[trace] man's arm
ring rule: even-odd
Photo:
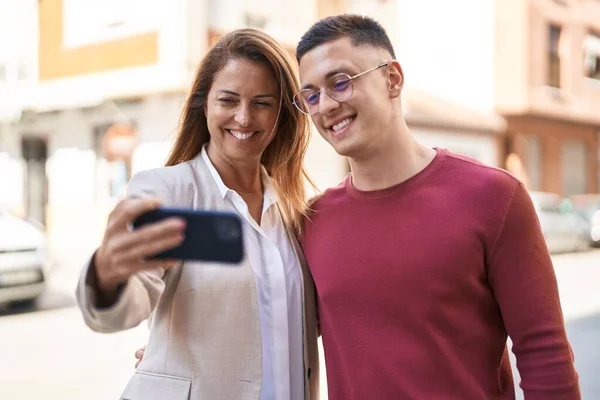
[[[488,278],[497,301],[508,333],[513,343],[513,349],[521,378],[521,384],[526,400],[577,400],[581,398],[578,381],[578,376],[574,368],[574,357],[566,335],[554,269],[535,210],[528,193],[522,184],[517,184],[507,209],[503,224],[500,229],[488,257]]]

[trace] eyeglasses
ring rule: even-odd
[[[315,91],[311,89],[304,89],[294,95],[293,100],[294,105],[303,113],[309,115],[317,114],[319,111],[321,92],[325,91],[330,98],[340,103],[348,100],[352,97],[353,91],[353,81],[359,77],[370,72],[381,68],[387,66],[390,62],[384,62],[372,68],[353,76],[343,73],[334,76],[333,80],[328,87]]]

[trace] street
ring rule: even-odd
[[[134,369],[134,351],[146,342],[148,331],[144,324],[130,331],[107,335],[94,333],[85,326],[72,298],[77,276],[76,268],[55,269],[48,290],[38,301],[33,309],[26,308],[0,310],[0,400],[81,400],[96,400],[117,399]],[[600,399],[600,347],[597,342],[600,337],[600,249],[588,252],[553,256],[554,260],[568,333],[574,351],[584,399]],[[322,398],[326,398],[324,385]]]
[[[584,400],[593,400],[600,399],[600,349],[598,345],[600,336],[600,249],[589,252],[558,255],[553,257],[559,288],[563,313],[566,323],[567,334],[575,355],[575,365],[580,377],[582,396]],[[517,382],[519,378],[514,358],[511,352],[514,376]],[[517,400],[523,399],[522,393],[517,390]]]

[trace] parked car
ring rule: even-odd
[[[600,247],[600,194],[587,194],[581,195],[572,196],[571,198],[575,211],[585,219],[589,225],[590,235],[590,244],[596,247]]]
[[[33,302],[43,291],[45,287],[48,269],[47,242],[44,227],[35,222],[20,218],[10,213],[5,209],[0,208],[0,304],[18,302],[22,303]]]
[[[583,218],[575,212],[572,203],[567,199],[562,198],[558,195],[553,193],[539,192],[529,192],[537,213],[548,248],[551,253],[556,253],[580,251],[588,249],[590,240],[589,226]]]

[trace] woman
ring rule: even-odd
[[[86,323],[95,331],[112,332],[134,327],[153,314],[149,341],[142,361],[122,395],[121,399],[314,399],[318,397],[318,365],[314,289],[293,231],[298,232],[306,209],[302,165],[309,139],[309,122],[290,101],[299,86],[289,55],[275,40],[260,31],[244,29],[227,34],[210,50],[201,63],[183,113],[180,131],[165,167],[136,174],[129,184],[127,198],[117,205],[109,218],[104,240],[82,275],[77,291],[77,299]],[[176,246],[183,240],[185,227],[182,221],[169,219],[135,231],[127,229],[132,220],[159,205],[168,207],[229,210],[238,213],[243,222],[246,257],[238,268],[215,263],[140,261],[152,255]]]

